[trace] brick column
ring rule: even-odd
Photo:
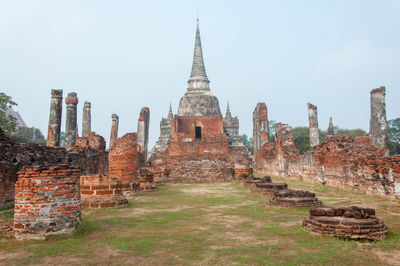
[[[51,102],[49,120],[48,128],[47,141],[46,145],[52,147],[56,147],[60,146],[60,138],[61,126],[62,106],[63,90],[59,89],[61,90],[52,89],[51,94]]]
[[[319,137],[318,120],[317,107],[310,103],[307,103],[308,110],[309,126],[310,148],[319,144]]]
[[[385,87],[381,87],[372,90],[370,94],[371,96],[371,109],[370,128],[370,132],[372,140],[372,144],[377,147],[383,151],[384,157],[389,155],[388,143],[387,128],[386,114],[385,95],[385,91],[386,91]]]
[[[117,114],[112,114],[112,126],[110,136],[110,141],[109,148],[111,151],[111,148],[115,145],[117,137],[118,137],[118,130],[119,122],[119,118]]]
[[[65,101],[67,110],[66,114],[65,145],[66,148],[69,149],[75,144],[75,140],[77,135],[77,107],[78,101],[77,94],[74,92],[70,93],[68,93],[68,95]]]
[[[85,102],[83,107],[82,120],[82,137],[87,137],[91,131],[91,103],[86,101]]]

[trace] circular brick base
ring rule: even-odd
[[[305,219],[302,226],[306,230],[315,233],[338,237],[356,240],[360,240],[364,239],[369,240],[380,240],[384,238],[388,235],[388,229],[384,223],[375,217],[375,210],[367,208],[361,208],[354,206],[350,207],[346,207],[332,208],[328,207],[314,208],[310,210],[310,217]]]
[[[283,191],[278,191],[274,193],[274,197],[270,200],[268,202],[270,205],[286,207],[317,207],[322,206],[322,202],[320,201],[315,197],[315,193],[309,192],[311,191],[293,190],[281,190]]]

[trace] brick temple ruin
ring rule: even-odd
[[[387,129],[385,103],[385,87],[381,87],[371,91],[371,111],[370,130],[369,134],[356,137],[351,137],[343,135],[335,135],[333,131],[332,118],[330,122],[327,139],[321,142],[319,141],[317,107],[311,104],[307,104],[309,120],[310,150],[301,155],[295,146],[292,129],[288,124],[276,123],[275,142],[269,142],[264,130],[255,130],[253,136],[255,141],[253,162],[254,171],[291,178],[315,181],[332,185],[337,187],[391,197],[400,197],[400,155],[388,156]],[[268,121],[267,107],[259,108],[265,104],[258,104],[254,112],[254,128],[260,128],[259,121]]]
[[[160,137],[156,144],[151,151],[149,162],[153,168],[166,170],[169,174],[167,178],[169,182],[203,182],[230,181],[234,176],[235,165],[240,166],[251,166],[251,155],[239,135],[239,123],[238,118],[232,116],[228,104],[225,118],[221,113],[218,99],[212,93],[209,86],[210,82],[206,73],[202,50],[199,27],[197,23],[192,69],[186,93],[180,100],[177,114],[173,115],[171,106],[167,118],[163,118],[160,124]]]
[[[317,207],[323,204],[313,192],[288,189],[287,183],[274,183],[269,175],[261,178],[253,176],[253,172],[290,178],[315,181],[347,189],[361,191],[391,197],[400,197],[400,156],[388,156],[387,132],[384,87],[371,90],[371,117],[369,134],[357,137],[351,137],[335,134],[331,117],[326,141],[320,141],[317,106],[308,103],[310,150],[301,155],[294,143],[292,127],[281,122],[275,125],[275,140],[270,142],[268,111],[265,103],[258,103],[253,113],[253,155],[244,144],[239,134],[239,120],[231,114],[229,103],[224,117],[221,113],[218,99],[211,92],[203,58],[199,26],[197,22],[192,69],[186,92],[180,101],[176,115],[169,107],[168,116],[160,121],[160,136],[154,147],[148,153],[149,137],[150,109],[144,106],[140,111],[136,132],[130,132],[118,137],[119,118],[117,114],[111,114],[111,131],[108,151],[105,139],[91,130],[91,103],[86,101],[83,105],[82,122],[82,135],[78,136],[77,111],[79,101],[77,93],[69,92],[66,98],[65,148],[60,141],[63,104],[63,90],[55,89],[51,91],[50,111],[46,146],[16,142],[8,138],[0,128],[0,207],[15,202],[14,234],[18,240],[41,239],[57,234],[71,233],[80,223],[82,208],[126,207],[132,195],[138,195],[142,191],[155,191],[158,185],[170,182],[202,183],[207,182],[226,182],[238,180],[260,196],[272,197],[266,204],[287,207]],[[387,235],[387,227],[375,218],[373,210],[354,207],[333,208],[326,207],[314,209],[310,212],[311,216],[302,223],[306,230],[325,234],[342,235],[351,238],[379,239]],[[341,234],[342,226],[326,226],[331,222],[336,223],[344,215],[352,227],[351,231]],[[369,231],[358,231],[356,227],[365,225]]]

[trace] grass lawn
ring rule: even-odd
[[[317,197],[327,205],[336,206],[350,205],[367,206],[376,209],[378,218],[384,221],[390,229],[389,238],[378,242],[355,242],[314,235],[302,230],[301,223],[304,217],[308,216],[308,209],[279,208],[265,205],[267,198],[252,194],[249,189],[237,183],[203,184],[170,184],[159,187],[158,191],[142,193],[141,197],[129,198],[129,207],[97,210],[83,210],[81,227],[71,236],[56,237],[45,241],[32,241],[20,242],[0,235],[0,265],[27,264],[99,264],[108,265],[133,264],[138,265],[183,264],[253,264],[351,264],[355,265],[400,264],[400,205],[398,201],[338,189],[314,183],[273,178],[274,181],[283,181],[288,183],[290,188],[310,190],[317,193]],[[12,211],[0,211],[0,223],[12,222]]]

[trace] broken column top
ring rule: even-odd
[[[112,114],[112,119],[114,120],[119,118],[117,114],[113,113],[115,114]]]
[[[139,121],[143,121],[148,120],[149,114],[150,112],[148,107],[143,107],[140,112]]]
[[[79,100],[78,101],[77,93],[73,92],[69,93],[68,94],[68,95],[65,100],[65,102],[68,106],[70,104],[74,105],[78,104]]]
[[[381,87],[373,89],[370,93],[372,94],[370,95],[377,93],[385,94],[386,89],[385,86],[381,86]]]
[[[51,93],[52,98],[62,98],[63,96],[63,90],[61,89],[53,89],[52,88]]]
[[[85,101],[84,104],[84,108],[91,108],[91,102]]]
[[[310,109],[317,110],[317,106],[314,105],[310,103],[307,103],[307,107]]]

